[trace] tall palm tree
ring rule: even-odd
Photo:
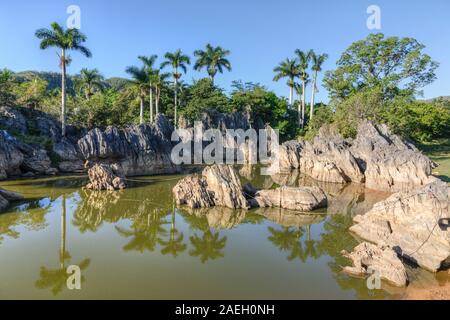
[[[144,124],[144,104],[146,92],[148,88],[149,80],[148,73],[146,69],[144,67],[140,68],[133,66],[131,66],[126,68],[126,72],[131,75],[135,84],[135,85],[139,92],[140,106],[140,124]]]
[[[175,128],[177,125],[177,110],[178,86],[178,82],[181,77],[180,71],[187,73],[187,67],[190,63],[190,59],[188,55],[183,54],[181,50],[179,49],[173,53],[168,52],[165,55],[166,62],[165,60],[161,65],[161,69],[167,66],[172,66],[173,71],[172,75],[174,80],[174,122]]]
[[[159,106],[161,94],[161,89],[163,85],[167,82],[167,80],[170,76],[170,74],[161,72],[161,70],[157,69],[156,69],[152,75],[152,79],[151,82],[155,91],[155,101],[156,115],[160,113]]]
[[[103,90],[105,86],[103,81],[104,79],[97,69],[93,69],[91,70],[84,68],[80,71],[80,82],[81,90],[84,92],[87,99],[90,99],[95,92],[95,90]]]
[[[231,65],[230,61],[225,57],[230,54],[230,50],[226,50],[219,46],[215,47],[208,43],[205,51],[201,50],[196,50],[193,55],[197,57],[197,60],[194,66],[194,70],[201,70],[202,68],[206,68],[212,83],[214,84],[214,79],[217,72],[223,73],[224,68],[229,71],[231,71]]]
[[[315,92],[316,94],[317,86],[317,78],[318,72],[322,71],[322,66],[324,62],[328,59],[328,55],[326,54],[321,54],[317,55],[312,51],[311,50],[312,69],[313,73],[312,88],[312,92],[310,108],[310,119],[312,119],[314,114]]]
[[[311,58],[311,54],[312,50],[305,52],[298,49],[294,51],[297,56],[299,72],[299,77],[302,83],[302,92],[301,109],[299,113],[300,115],[299,120],[299,124],[302,128],[304,127],[305,117],[305,101],[306,85],[308,78],[308,71],[309,63]]]
[[[50,47],[55,47],[61,50],[60,56],[61,78],[61,116],[62,136],[66,136],[66,72],[67,58],[66,54],[68,50],[78,51],[87,57],[91,57],[92,55],[89,49],[82,44],[87,40],[87,37],[77,29],[73,28],[66,30],[56,22],[55,22],[51,24],[51,29],[42,28],[36,31],[35,36],[41,40],[40,48],[44,50]]]
[[[274,69],[275,74],[274,81],[278,81],[283,78],[288,78],[287,84],[290,90],[289,95],[289,106],[292,106],[293,100],[294,89],[295,83],[295,79],[298,75],[298,66],[296,61],[288,58],[287,59],[283,61],[276,67]]]
[[[154,69],[154,65],[158,56],[156,55],[152,55],[148,57],[144,56],[140,56],[138,57],[143,63],[146,70],[148,74],[149,80],[149,97],[150,103],[149,101],[150,111],[150,122],[153,123],[153,112],[154,114],[153,105],[153,90],[154,90],[152,82],[153,78],[153,75],[155,71]]]

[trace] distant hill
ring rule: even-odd
[[[56,72],[50,72],[28,71],[21,72],[14,73],[15,79],[19,82],[24,82],[29,81],[36,77],[38,77],[47,81],[48,85],[47,89],[52,90],[61,88],[61,74]],[[112,77],[104,81],[106,87],[113,88],[119,90],[123,88],[131,81],[125,78],[116,77]],[[67,75],[67,87],[69,92],[72,91],[73,93],[73,76]]]
[[[438,100],[450,101],[450,96],[440,96],[435,98],[424,100],[424,101],[428,102],[432,102]]]

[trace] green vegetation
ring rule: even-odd
[[[439,165],[434,171],[433,173],[441,179],[446,182],[450,183],[450,138],[446,138],[426,143],[418,144],[418,148],[420,149],[428,156]]]

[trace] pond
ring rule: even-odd
[[[239,169],[243,182],[251,181],[257,187],[271,188],[281,185],[320,185],[331,199],[328,208],[311,214],[301,214],[279,209],[262,209],[243,211],[216,207],[206,210],[190,210],[184,207],[175,208],[171,190],[183,175],[140,177],[129,180],[130,187],[120,192],[99,192],[82,190],[87,178],[70,176],[41,179],[8,181],[0,183],[2,188],[22,193],[27,199],[9,208],[7,212],[0,215],[0,299],[389,299],[402,297],[404,290],[384,284],[382,290],[368,290],[365,279],[353,278],[341,273],[341,268],[349,262],[340,255],[342,250],[352,250],[358,241],[348,232],[353,216],[365,212],[376,202],[386,198],[389,194],[367,190],[358,185],[319,184],[295,173],[283,176],[261,176],[256,167],[243,167]],[[76,264],[82,271],[82,290],[69,290],[66,285],[67,267]],[[429,283],[439,282],[439,277],[425,271],[407,267],[411,280]]]

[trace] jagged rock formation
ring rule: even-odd
[[[343,251],[342,254],[352,261],[353,266],[348,266],[343,268],[344,272],[355,276],[369,275],[376,271],[379,274],[380,278],[388,281],[397,286],[406,286],[408,281],[406,270],[402,262],[398,257],[395,251],[388,247],[381,247],[365,242],[360,244],[350,253]]]
[[[1,212],[8,207],[11,201],[19,201],[24,199],[23,196],[17,193],[5,190],[0,188],[0,212]]]
[[[248,184],[243,187],[236,173],[232,167],[227,165],[213,165],[204,169],[202,177],[194,176],[187,177],[179,181],[172,191],[178,204],[185,204],[192,208],[196,208],[218,206],[222,206],[235,209],[247,209],[251,207],[279,207],[292,210],[301,211],[311,211],[326,206],[327,202],[327,198],[324,192],[318,187],[284,187],[274,190],[264,190],[258,191]]]
[[[433,271],[439,270],[450,256],[450,225],[449,202],[449,185],[437,179],[435,182],[412,191],[396,193],[387,199],[374,205],[370,211],[363,215],[359,215],[354,218],[356,224],[350,228],[351,232],[368,241],[379,244],[386,244],[393,248],[397,253],[424,268]]]
[[[107,191],[121,190],[126,188],[126,185],[122,171],[119,165],[94,164],[88,171],[88,174],[90,182],[86,187],[87,189],[100,191],[101,190],[109,190]]]
[[[182,179],[178,183],[174,188],[173,192],[178,205],[185,204],[192,208],[196,208],[216,206],[222,206],[234,209],[248,209],[247,201],[243,194],[240,181],[236,173],[231,166],[223,165],[214,165],[204,169],[201,177],[193,176]]]
[[[125,176],[173,173],[177,172],[179,168],[171,163],[170,153],[172,148],[171,135],[173,128],[167,119],[163,115],[159,114],[156,118],[155,123],[151,125],[146,125],[132,126],[125,129],[120,129],[113,127],[109,127],[103,131],[99,129],[94,129],[90,131],[78,141],[78,146],[84,159],[97,163],[118,163],[123,169]]]
[[[319,134],[312,142],[304,141],[290,141],[283,144],[280,148],[280,170],[288,170],[297,169],[317,180],[326,182],[343,183],[352,182],[361,183],[365,182],[366,187],[378,190],[395,192],[427,184],[432,181],[431,174],[436,165],[411,144],[405,142],[396,135],[392,134],[385,125],[376,125],[368,121],[360,123],[356,139],[343,139],[335,131],[325,127],[320,130]]]

